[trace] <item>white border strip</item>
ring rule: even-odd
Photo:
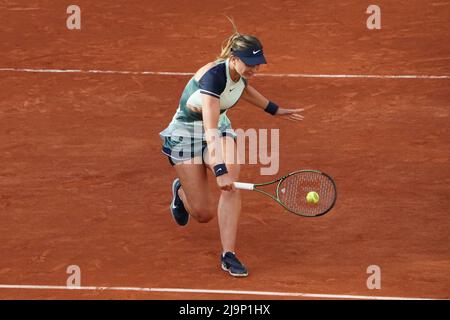
[[[309,78],[355,78],[378,79],[450,79],[450,76],[446,75],[436,76],[438,75],[367,75],[361,74],[359,75],[355,74],[351,75],[345,74],[289,74],[276,74],[268,73],[266,74],[259,74],[256,76],[280,77],[286,77]]]
[[[280,77],[303,78],[353,78],[376,79],[433,79],[437,80],[450,79],[450,75],[380,75],[348,74],[297,74],[289,73],[285,74],[269,73],[256,74],[262,77]],[[36,73],[72,73],[95,74],[111,74],[134,75],[149,75],[172,76],[191,76],[195,73],[181,72],[167,72],[145,71],[125,71],[103,70],[91,70],[69,69],[40,69],[18,68],[0,68],[0,72],[13,72]]]
[[[397,297],[377,296],[351,295],[323,294],[302,293],[284,292],[251,291],[227,290],[190,289],[176,288],[149,288],[127,287],[107,287],[85,286],[62,286],[40,285],[12,285],[0,284],[0,289],[18,289],[41,290],[71,290],[94,291],[124,291],[147,292],[176,293],[186,293],[209,294],[241,295],[271,296],[294,297],[332,299],[347,299],[370,300],[434,300],[436,299],[424,298]]]

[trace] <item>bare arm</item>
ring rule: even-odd
[[[218,126],[218,122],[220,114],[220,106],[219,99],[203,93],[202,98],[203,104],[202,108],[203,124],[205,132],[205,136],[211,161],[211,165],[213,166],[217,164],[223,163],[223,161],[220,150],[219,138]]]
[[[203,104],[202,109],[203,123],[208,150],[208,153],[210,161],[210,166],[213,167],[216,165],[225,163],[222,156],[221,138],[218,129],[218,124],[220,113],[220,106],[219,99],[202,93],[202,100]],[[217,176],[216,180],[220,189],[228,191],[234,189],[233,182],[228,174]]]
[[[248,84],[241,97],[242,99],[259,108],[264,110],[267,106],[269,104],[269,100],[266,98],[253,87]],[[276,114],[278,116],[287,116],[287,119],[297,121],[303,120],[303,116],[298,113],[302,112],[305,109],[289,109],[279,108]]]
[[[248,85],[247,86],[243,92],[241,98],[250,103],[264,110],[267,106],[269,102],[270,101],[266,98],[254,88],[252,86]]]

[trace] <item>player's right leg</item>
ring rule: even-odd
[[[209,222],[216,214],[212,207],[210,189],[208,185],[206,167],[202,164],[193,164],[192,159],[185,162],[178,163],[173,166],[179,179],[181,186],[177,191],[179,197],[180,197],[185,208],[191,217],[201,223]]]

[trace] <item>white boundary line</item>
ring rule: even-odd
[[[0,284],[0,289],[17,289],[40,290],[66,290],[97,291],[124,291],[147,292],[176,293],[186,293],[209,294],[241,295],[273,296],[292,297],[314,298],[333,299],[347,299],[370,300],[435,300],[437,299],[423,298],[397,297],[377,296],[351,295],[323,294],[302,293],[288,292],[249,291],[231,290],[220,290],[198,289],[170,288],[150,288],[128,287],[107,287],[85,286],[62,286],[40,285],[12,285]]]
[[[450,79],[450,75],[375,75],[353,74],[314,74],[288,73],[284,74],[272,73],[264,73],[256,75],[262,77],[280,77],[303,78],[354,78],[377,79],[424,79],[445,80]],[[176,76],[191,76],[195,73],[181,72],[167,72],[145,71],[132,71],[98,70],[65,69],[41,69],[19,68],[0,68],[0,72],[11,72],[34,73],[72,73],[95,74],[144,75]]]

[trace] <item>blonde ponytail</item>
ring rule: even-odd
[[[231,22],[233,29],[233,34],[227,39],[223,41],[220,55],[217,58],[217,60],[222,61],[226,60],[230,56],[233,45],[241,36],[237,29],[237,27],[233,19],[227,16],[225,17]]]
[[[223,41],[220,55],[217,58],[218,61],[223,61],[229,58],[231,55],[232,48],[234,50],[244,50],[248,48],[252,47],[256,45],[261,48],[263,47],[260,42],[256,37],[249,35],[243,35],[238,32],[237,27],[233,19],[227,16],[226,17],[231,22],[233,29],[233,34],[228,38]]]

